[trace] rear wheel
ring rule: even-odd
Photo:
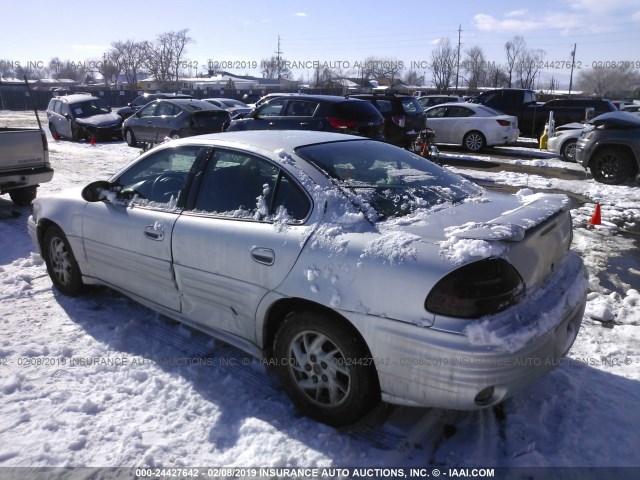
[[[55,287],[63,293],[69,295],[76,295],[84,290],[80,269],[67,239],[63,232],[58,227],[52,226],[47,229],[45,233],[42,245],[42,254],[46,264],[48,273]]]
[[[482,133],[477,131],[471,131],[466,134],[463,139],[463,147],[467,150],[471,152],[478,152],[486,146],[486,142],[484,137]]]
[[[575,158],[577,146],[577,142],[574,138],[574,140],[570,140],[564,143],[561,149],[561,154],[563,158],[567,161],[571,162],[575,162],[577,158]]]
[[[589,165],[590,170],[595,180],[599,182],[611,185],[621,184],[634,173],[633,159],[629,154],[618,148],[614,147],[605,147],[596,152]]]
[[[174,132],[173,131],[170,135],[170,137],[172,140],[176,140],[181,138],[179,134],[180,133]]]
[[[296,406],[306,415],[333,426],[347,425],[358,420],[379,402],[380,393],[375,370],[371,357],[363,343],[343,321],[327,315],[311,311],[293,312],[282,324],[275,337],[273,353],[276,365],[276,370],[285,390],[289,395]]]
[[[36,198],[37,190],[37,186],[30,186],[10,191],[9,194],[11,199],[16,206],[26,206],[30,205],[32,201]]]

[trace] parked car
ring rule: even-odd
[[[470,410],[495,406],[559,364],[577,336],[585,307],[588,279],[581,257],[570,251],[572,223],[566,196],[553,194],[513,195],[487,191],[409,151],[366,138],[324,132],[290,131],[253,131],[199,136],[158,145],[109,179],[36,201],[27,226],[55,287],[64,294],[80,294],[86,285],[106,285],[168,316],[230,343],[273,365],[287,393],[304,413],[335,426],[358,420],[381,399],[396,404]]]
[[[420,104],[424,109],[440,104],[444,103],[459,102],[464,102],[463,97],[452,95],[425,95],[427,96],[422,96],[417,99]]]
[[[483,105],[467,103],[447,103],[432,107],[426,110],[427,124],[435,133],[435,144],[449,144],[460,145],[470,152],[478,152],[487,146],[504,145],[515,143],[519,136],[518,122],[516,117],[507,115]]]
[[[47,182],[52,179],[54,172],[49,160],[48,142],[44,131],[39,128],[22,128],[0,127],[0,194],[8,193],[15,206],[28,206],[36,196],[39,184]]]
[[[353,134],[383,140],[384,117],[370,103],[365,101],[337,96],[319,95],[289,95],[282,97],[276,97],[258,107],[249,114],[242,118],[232,120],[227,131],[260,130],[314,130]]]
[[[48,124],[51,134],[55,137],[70,139],[75,141],[83,139],[107,140],[121,138],[122,118],[111,110],[110,106],[101,99],[88,94],[74,94],[63,96],[55,97],[50,100],[46,112],[48,119]]]
[[[414,96],[389,93],[374,93],[372,94],[361,94],[351,95],[350,98],[356,98],[368,101],[374,105],[381,113],[385,119],[384,128],[384,134],[386,142],[405,148],[410,147],[416,139],[420,131],[425,128],[425,112]]]
[[[633,113],[637,115],[640,115],[640,104],[631,104],[630,105],[626,105],[620,109],[622,111],[630,113]]]
[[[253,110],[250,106],[238,100],[226,98],[206,98],[202,100],[227,111],[228,111],[232,119],[240,115],[245,115],[249,113]]]
[[[473,99],[472,103],[479,103],[504,113],[518,117],[518,126],[524,136],[539,138],[543,133],[545,124],[549,121],[549,114],[553,110],[555,124],[560,125],[575,122],[584,122],[593,117],[607,112],[618,111],[614,104],[608,100],[589,98],[573,98],[552,100],[543,104],[539,102],[535,91],[524,89],[494,89],[482,93]]]
[[[145,93],[135,98],[132,102],[128,103],[126,107],[122,107],[116,110],[116,113],[124,119],[128,118],[130,116],[152,101],[159,99],[189,99],[193,97],[185,94],[169,93]]]
[[[571,162],[576,162],[575,156],[577,141],[584,131],[592,129],[594,127],[589,124],[573,122],[568,124],[559,126],[554,129],[554,133],[549,138],[547,144],[547,150],[562,156],[564,160]]]
[[[589,169],[596,181],[607,184],[620,184],[634,177],[636,182],[640,181],[640,117],[632,113],[619,111],[605,114],[596,117],[590,122],[595,128],[583,133],[577,143],[576,159],[585,169]]]
[[[125,121],[122,127],[122,133],[128,145],[134,147],[143,142],[155,144],[163,141],[167,137],[174,139],[191,136],[224,131],[232,120],[228,112],[205,101],[193,99],[159,99],[148,104]]]

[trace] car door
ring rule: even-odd
[[[178,133],[180,128],[178,124],[178,115],[183,111],[176,105],[167,101],[159,101],[156,109],[155,114],[151,121],[149,134],[150,134],[154,143],[162,142],[165,137],[169,137],[174,133]]]
[[[470,131],[481,128],[481,126],[474,117],[475,113],[472,109],[464,106],[449,106],[447,109],[447,113],[445,119],[446,125],[446,129],[448,133],[448,142],[460,145],[462,144],[464,136]]]
[[[58,134],[65,138],[69,139],[73,138],[72,132],[72,128],[73,116],[69,104],[65,102],[60,102],[60,113],[55,116],[56,118],[55,127]]]
[[[311,211],[312,203],[308,195],[291,177],[270,161],[252,154],[231,150],[219,149],[214,152],[201,178],[197,195],[190,210],[185,210],[176,223],[173,234],[174,271],[182,299],[182,312],[185,317],[202,328],[220,331],[255,342],[255,315],[258,304],[265,294],[279,285],[291,270],[313,228],[304,224]]]
[[[451,133],[448,126],[447,113],[447,106],[438,106],[430,108],[426,111],[427,118],[426,123],[427,127],[432,129],[436,134],[434,141],[436,143],[451,143]]]
[[[135,136],[138,141],[145,142],[154,142],[153,127],[153,123],[156,116],[156,110],[159,104],[156,100],[141,108],[138,112],[134,114],[134,118],[129,125],[132,129]]]
[[[173,272],[171,243],[173,229],[182,209],[178,206],[178,198],[191,174],[192,167],[199,155],[206,155],[206,148],[195,145],[160,148],[133,165],[119,176],[116,182],[122,190],[118,197],[110,201],[87,203],[83,217],[84,248],[89,267],[86,273],[128,293],[179,312],[181,303]]]
[[[314,120],[314,115],[319,105],[318,101],[300,100],[297,99],[293,100],[286,100],[279,118],[271,120],[274,124],[269,127],[275,129],[307,130],[311,129],[316,130],[317,126]]]
[[[275,99],[259,107],[249,118],[245,118],[232,122],[230,130],[259,130],[276,129],[279,121],[281,118],[281,113],[286,99]]]

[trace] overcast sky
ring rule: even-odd
[[[296,1],[282,0],[201,1],[195,0],[139,2],[112,0],[105,2],[67,1],[53,9],[50,2],[33,1],[27,2],[5,2],[2,6],[2,41],[0,59],[46,64],[53,57],[78,61],[100,58],[114,40],[152,40],[162,32],[187,28],[194,42],[188,46],[187,55],[190,65],[200,72],[211,61],[237,74],[259,74],[259,61],[275,54],[280,36],[280,47],[284,58],[304,68],[294,70],[295,79],[312,75],[311,61],[331,62],[331,67],[342,67],[344,72],[356,77],[358,63],[370,56],[393,58],[431,78],[428,68],[432,50],[440,38],[449,38],[453,45],[458,43],[458,27],[461,26],[462,51],[476,45],[484,49],[486,60],[505,63],[504,44],[516,35],[523,35],[528,47],[545,50],[545,60],[559,67],[547,71],[562,81],[569,73],[564,62],[570,62],[573,45],[577,44],[576,60],[581,68],[589,68],[597,62],[631,61],[640,69],[640,0],[482,1],[478,2],[454,0],[431,2],[415,0],[387,2],[350,2],[330,0]]]

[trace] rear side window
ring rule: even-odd
[[[297,185],[275,165],[263,159],[242,152],[217,150],[206,167],[195,205],[195,211],[207,212],[225,217],[266,221],[272,221],[283,219],[296,223],[305,219],[311,208],[310,201]]]
[[[318,105],[318,102],[313,102],[301,100],[289,100],[283,112],[283,116],[310,117],[312,117]]]
[[[405,113],[411,115],[418,115],[424,113],[423,109],[419,103],[412,97],[402,97],[401,102]]]
[[[333,108],[335,116],[352,118],[358,120],[369,119],[373,117],[379,117],[380,114],[376,108],[372,104],[367,101],[361,100],[347,100],[334,104]]]
[[[476,113],[470,109],[463,107],[453,106],[448,108],[448,117],[467,117],[472,116]]]

